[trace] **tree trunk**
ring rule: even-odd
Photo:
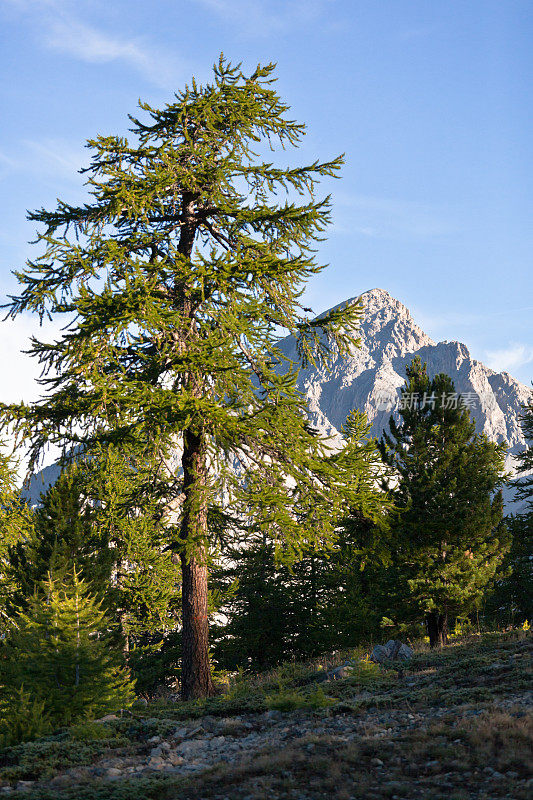
[[[207,476],[205,436],[200,421],[196,420],[191,427],[183,431],[183,453],[182,457],[184,502],[180,536],[184,547],[180,555],[182,575],[182,650],[181,695],[184,700],[206,697],[214,693],[209,661],[208,626],[208,578],[206,558],[207,549],[207,500],[205,496]],[[185,191],[182,200],[179,252],[187,258],[191,258],[198,224],[195,208],[197,195]],[[176,304],[180,308],[184,320],[189,320],[176,339],[176,351],[181,354],[196,335],[195,321],[189,293],[186,286],[178,285],[175,298]],[[194,372],[188,375],[188,388],[196,398],[204,395],[202,376]]]
[[[427,630],[430,641],[430,647],[432,648],[445,646],[447,644],[448,628],[448,620],[447,613],[432,612],[426,615],[426,622]]]
[[[205,564],[193,557],[187,559],[184,553],[181,557],[182,573],[182,660],[181,693],[182,699],[186,700],[203,697],[213,694],[213,688],[209,660],[208,633],[208,595],[207,568]]]
[[[185,500],[181,531],[181,537],[186,546],[188,539],[194,545],[180,555],[182,574],[182,654],[181,693],[182,699],[186,700],[208,696],[214,693],[209,661],[208,628],[208,579],[206,557],[207,519],[207,505],[203,492],[206,476],[205,451],[202,435],[187,430],[184,434],[184,449],[182,458]]]

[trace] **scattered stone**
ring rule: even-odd
[[[115,767],[111,767],[110,769],[109,767],[106,773],[106,777],[111,778],[117,778],[121,776],[122,774],[122,770]]]
[[[387,649],[382,645],[376,645],[373,649],[370,658],[373,662],[377,663],[381,663],[389,658]]]
[[[153,770],[157,770],[165,768],[166,764],[165,760],[160,756],[158,756],[150,759],[148,763],[148,768]]]
[[[343,679],[349,677],[353,674],[353,666],[344,664],[326,673],[328,680],[338,680]]]
[[[213,737],[210,742],[210,747],[215,748],[221,746],[226,740],[227,739],[223,736],[216,736],[218,737]]]
[[[176,749],[182,755],[186,757],[190,757],[196,754],[205,747],[205,742],[202,740],[194,740],[192,741],[186,741],[179,745]]]
[[[382,663],[387,660],[408,660],[415,654],[412,648],[398,640],[390,640],[384,645],[376,645],[373,650],[370,657],[375,663]]]
[[[370,763],[371,763],[372,766],[379,767],[384,766],[384,762],[380,759],[376,757],[374,758],[372,758]]]

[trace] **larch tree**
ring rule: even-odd
[[[355,305],[313,319],[300,300],[306,280],[323,269],[316,261],[316,247],[330,218],[330,201],[314,195],[319,179],[337,174],[343,158],[286,168],[261,159],[268,148],[298,146],[306,127],[288,118],[288,107],[273,89],[274,65],[260,66],[249,76],[220,57],[211,84],[186,86],[162,111],[141,102],[144,120],[131,117],[133,138],[103,135],[87,142],[93,153],[88,170],[89,201],[77,207],[60,200],[55,210],[31,212],[44,252],[19,273],[20,294],[11,298],[10,315],[33,312],[42,317],[64,317],[66,327],[56,342],[32,341],[31,351],[44,367],[42,400],[4,407],[4,424],[12,423],[29,444],[31,468],[49,443],[70,447],[128,443],[161,465],[145,485],[145,495],[159,498],[165,513],[166,544],[182,565],[182,697],[202,697],[212,691],[208,646],[208,603],[209,507],[229,503],[232,512],[270,530],[279,551],[293,552],[330,536],[347,492],[327,457],[327,448],[306,421],[304,401],[296,389],[296,364],[288,361],[277,346],[281,334],[295,335],[302,361],[326,358],[331,349],[343,352],[350,346],[360,309]],[[178,468],[171,467],[172,452],[180,454]],[[306,511],[312,512],[313,525],[305,523]]]
[[[424,363],[417,356],[408,368],[397,422],[391,417],[389,434],[385,433],[381,443],[384,460],[395,470],[397,483],[392,495],[398,512],[391,524],[392,567],[387,570],[391,583],[390,600],[399,607],[391,610],[391,616],[425,616],[431,647],[447,644],[448,617],[467,613],[480,601],[502,563],[509,546],[509,534],[502,520],[503,504],[500,487],[504,481],[503,473],[505,444],[495,444],[476,431],[468,409],[462,402],[450,377],[442,373],[430,379]]]
[[[7,453],[0,453],[0,632],[9,624],[10,611],[17,586],[11,571],[11,550],[29,538],[32,534],[33,528],[33,514],[22,498],[20,491],[17,486],[17,465]]]

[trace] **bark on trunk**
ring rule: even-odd
[[[191,427],[183,432],[183,492],[185,496],[180,534],[184,548],[180,555],[182,575],[182,658],[181,695],[184,700],[204,697],[214,693],[209,662],[208,629],[208,576],[206,560],[207,522],[207,501],[204,495],[207,478],[205,435],[200,421],[196,420]],[[198,225],[198,220],[195,206],[198,196],[185,191],[182,198],[179,252],[187,258],[191,257]],[[183,353],[197,334],[189,291],[187,285],[177,285],[174,300],[183,314],[184,328],[176,336],[176,352]],[[195,397],[203,397],[204,389],[201,375],[193,371],[187,377],[187,387]]]
[[[206,697],[214,693],[209,662],[208,627],[208,575],[205,554],[205,543],[207,536],[207,504],[202,492],[206,477],[205,449],[202,435],[186,431],[184,435],[184,448],[182,460],[184,483],[185,504],[181,530],[181,537],[185,542],[192,539],[194,543],[190,553],[182,552],[180,556],[182,573],[182,658],[181,695],[184,700]]]
[[[430,647],[432,648],[445,646],[447,644],[448,630],[448,618],[446,613],[439,614],[437,611],[426,615],[426,620],[427,630],[430,641]]]
[[[213,694],[213,686],[208,656],[209,652],[208,639],[208,594],[207,567],[192,556],[188,561],[183,553],[181,557],[182,575],[182,660],[181,693],[183,700],[205,697]]]

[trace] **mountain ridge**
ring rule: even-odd
[[[344,357],[333,354],[329,367],[310,365],[299,372],[298,387],[306,398],[311,422],[326,435],[340,438],[340,430],[350,410],[356,407],[365,413],[371,425],[371,434],[380,437],[390,417],[397,407],[401,388],[404,384],[406,367],[417,354],[426,363],[430,376],[443,371],[451,376],[457,390],[471,410],[478,432],[484,432],[492,441],[507,442],[509,449],[505,467],[512,471],[515,465],[515,456],[525,448],[525,440],[519,421],[523,406],[531,397],[533,391],[506,372],[497,372],[472,357],[467,346],[457,340],[434,342],[415,321],[406,306],[383,289],[376,288],[338,304],[334,310],[361,300],[363,312],[357,332],[361,344]],[[290,335],[280,342],[280,350],[290,358],[296,358],[296,341]]]
[[[471,356],[467,346],[457,340],[434,342],[415,321],[406,306],[383,289],[375,288],[344,301],[333,308],[337,309],[360,300],[364,308],[356,335],[360,340],[359,347],[353,347],[346,358],[333,353],[329,366],[308,366],[300,370],[297,385],[306,398],[310,422],[322,433],[340,444],[342,426],[353,407],[363,411],[371,424],[371,434],[377,437],[381,435],[395,409],[405,378],[405,368],[417,354],[426,362],[430,376],[445,371],[453,379],[458,393],[468,399],[478,432],[483,432],[496,442],[506,441],[510,445],[505,467],[513,472],[515,457],[526,445],[519,421],[522,407],[531,397],[532,391],[506,372],[496,372]],[[51,465],[32,477],[26,495],[32,504],[38,502],[40,493],[56,480],[59,473],[57,465]],[[297,358],[296,340],[291,335],[277,343],[284,354],[296,362]],[[513,493],[508,491],[507,496],[509,501]]]

